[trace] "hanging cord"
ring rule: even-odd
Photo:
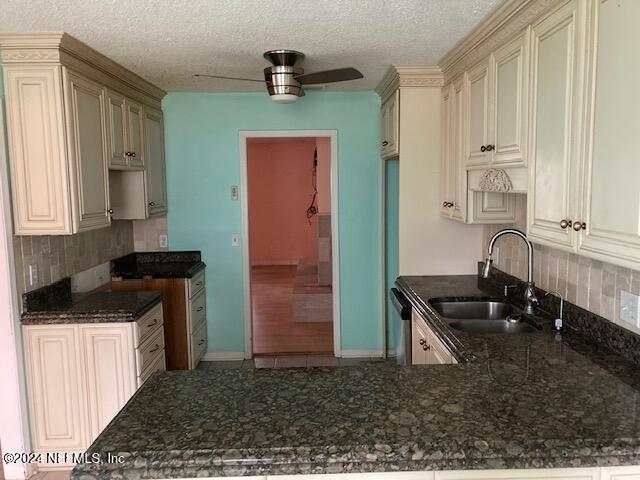
[[[317,167],[318,163],[317,154],[317,147],[314,151],[313,165],[312,170],[312,187],[314,191],[313,196],[311,203],[306,212],[306,215],[309,223],[311,226],[311,221],[313,217],[318,213],[317,203]]]

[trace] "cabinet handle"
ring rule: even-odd
[[[389,142],[387,141],[383,141],[382,144],[383,148],[385,146],[388,146]]]
[[[487,151],[487,147],[483,145],[483,146],[480,147],[481,152],[483,152]]]
[[[160,349],[160,347],[157,343],[154,348],[149,351],[149,353],[152,353]]]
[[[112,208],[109,208],[107,211],[107,212],[109,215],[113,215],[114,211]]]
[[[419,341],[420,345],[424,345],[426,344],[426,340],[424,339],[420,339]]]
[[[198,312],[202,311],[204,307],[203,306],[199,306],[201,307],[198,307],[197,312]]]
[[[424,351],[426,351],[430,350],[431,346],[429,345],[424,345],[423,348]]]
[[[585,222],[579,223],[581,222],[576,222],[574,223],[573,224],[573,228],[575,231],[579,231],[583,229],[586,229],[586,224]]]
[[[201,286],[202,285],[202,281],[197,281],[195,285],[197,286]]]
[[[197,344],[199,345],[203,345],[205,342],[205,340],[203,339]]]
[[[486,147],[486,151],[490,151],[494,150],[495,147],[493,145],[489,145],[487,146]]]
[[[563,229],[565,229],[572,226],[572,222],[573,221],[564,219],[560,221],[560,227]]]
[[[157,319],[154,319],[154,321],[146,326],[149,328],[155,326],[158,322],[158,320]]]
[[[154,205],[155,207],[155,202],[151,201],[153,202],[149,202],[149,206],[153,207]]]

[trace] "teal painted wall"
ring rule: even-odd
[[[309,93],[296,104],[280,105],[273,102],[263,93],[208,94],[194,93],[170,93],[164,100],[168,192],[170,248],[177,250],[192,249],[201,250],[207,266],[208,352],[244,351],[242,250],[231,246],[231,234],[241,232],[241,202],[230,200],[230,186],[240,184],[239,130],[309,130],[334,129],[338,131],[339,231],[340,258],[341,332],[343,350],[378,350],[382,348],[382,317],[380,293],[382,288],[381,259],[381,197],[382,167],[379,155],[379,97],[373,92]]]
[[[399,159],[385,161],[385,255],[386,285],[385,291],[386,297],[386,318],[387,346],[391,349],[397,348],[397,344],[402,334],[402,322],[400,316],[390,300],[389,289],[393,287],[399,273]]]

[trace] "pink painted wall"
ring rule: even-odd
[[[315,139],[318,153],[318,207],[319,213],[331,213],[331,195],[330,186],[331,176],[330,171],[331,151],[330,138],[324,137]]]
[[[317,220],[314,216],[310,225],[306,217],[306,211],[311,201],[313,193],[311,181],[313,156],[316,145],[316,139],[297,140],[270,139],[248,141],[248,190],[250,241],[250,251],[252,264],[294,264],[301,260],[318,261]]]

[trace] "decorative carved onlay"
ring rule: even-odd
[[[479,190],[485,192],[501,192],[503,193],[513,191],[513,184],[507,172],[502,169],[489,169],[484,171],[479,182]]]
[[[410,66],[392,65],[387,72],[375,90],[384,101],[387,98],[399,88],[443,87],[444,83],[444,79],[441,71],[438,66]]]
[[[108,77],[114,79],[116,83],[116,89],[122,85],[137,92],[136,96],[141,95],[145,98],[151,98],[154,106],[159,103],[166,94],[164,91],[73,37],[63,32],[46,32],[42,33],[0,33],[0,50],[2,63],[9,64],[17,64],[58,63],[68,66],[76,67],[81,63]],[[109,88],[113,85],[105,85]]]
[[[488,18],[461,41],[438,62],[443,71],[446,82],[468,69],[513,38],[548,12],[565,4],[569,0],[508,0],[491,14]]]

